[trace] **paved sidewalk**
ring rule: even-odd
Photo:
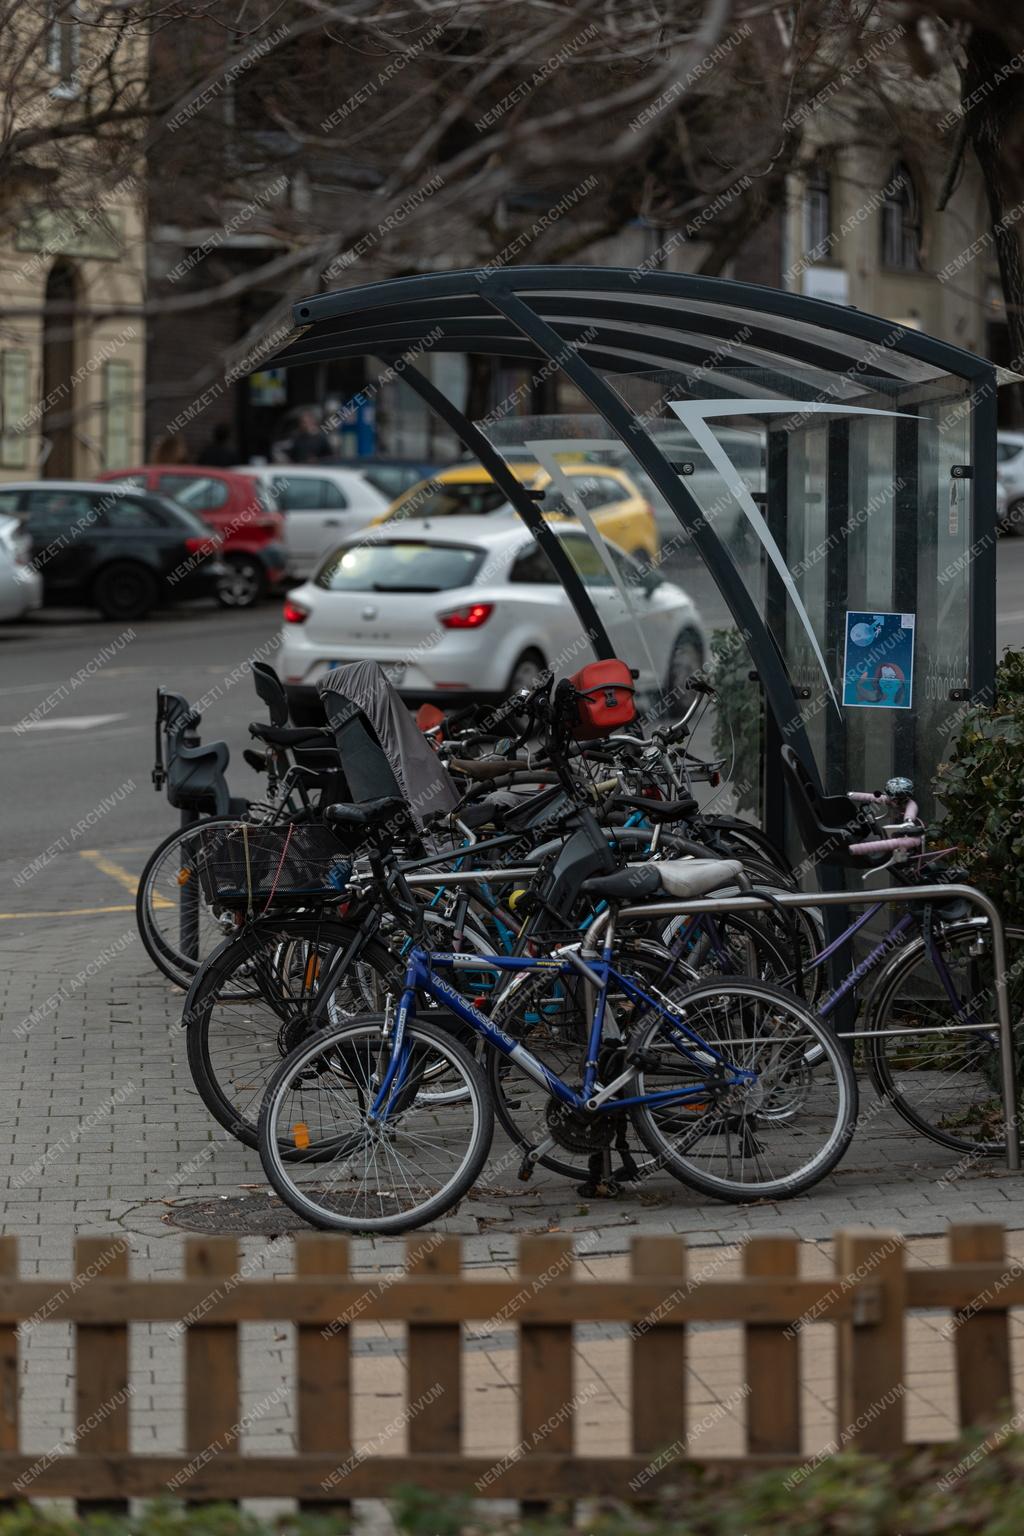
[[[5,1070],[0,1081],[0,1113],[9,1132],[2,1160],[5,1232],[19,1236],[23,1274],[69,1275],[74,1233],[123,1233],[129,1237],[135,1273],[179,1273],[184,1231],[195,1204],[266,1192],[257,1154],[221,1138],[191,1087],[179,1023],[183,996],[153,971],[135,934],[130,892],[103,878],[92,861],[65,856],[22,889],[11,889],[12,870],[0,867],[0,941]],[[809,1274],[829,1262],[826,1241],[839,1226],[870,1225],[929,1240],[954,1220],[997,1220],[1015,1232],[1012,1252],[1024,1257],[1024,1180],[991,1163],[973,1168],[905,1130],[886,1113],[872,1114],[838,1172],[809,1194],[784,1204],[735,1207],[706,1202],[669,1180],[626,1198],[582,1204],[572,1186],[545,1174],[524,1187],[497,1161],[443,1228],[461,1234],[466,1264],[507,1273],[519,1233],[555,1230],[581,1235],[587,1272],[618,1276],[635,1233],[679,1233],[705,1252],[693,1259],[728,1274],[738,1242],[751,1232],[790,1232],[808,1241],[803,1260]],[[742,1428],[739,1334],[731,1328],[698,1331],[689,1362],[691,1417],[702,1424],[700,1454],[739,1449]],[[577,1349],[577,1393],[589,1392],[579,1414],[581,1449],[598,1452],[622,1447],[627,1378],[626,1345],[622,1330],[583,1330]],[[394,1426],[404,1394],[401,1332],[367,1324],[356,1328],[356,1435],[359,1443],[400,1450],[405,1431]],[[138,1390],[132,1405],[135,1448],[173,1450],[181,1445],[181,1345],[162,1328],[134,1329]],[[466,1381],[468,1449],[498,1455],[516,1443],[512,1331],[485,1337],[469,1350]],[[72,1432],[68,1329],[52,1324],[33,1330],[26,1348],[26,1445],[41,1453]],[[246,1438],[247,1449],[267,1451],[291,1446],[290,1341],[275,1327],[245,1327],[246,1400],[271,1401]],[[910,1430],[916,1437],[945,1437],[955,1429],[947,1344],[927,1318],[911,1325]],[[834,1434],[830,1333],[823,1327],[808,1330],[805,1414],[808,1452]],[[247,1268],[272,1274],[290,1269],[290,1242],[252,1235],[242,1242]],[[352,1245],[357,1272],[391,1271],[401,1263],[401,1240],[360,1240]],[[912,1243],[913,1258],[936,1262],[940,1244]],[[109,849],[110,858],[130,869],[144,854]],[[83,910],[82,915],[7,917],[4,912],[52,913]],[[873,1109],[873,1090],[864,1085],[864,1108]]]

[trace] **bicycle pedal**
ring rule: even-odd
[[[517,1177],[522,1182],[528,1182],[532,1177],[535,1164],[529,1153],[523,1159],[519,1168]]]

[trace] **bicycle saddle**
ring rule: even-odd
[[[614,797],[613,805],[618,808],[627,808],[639,811],[650,821],[667,823],[687,818],[697,812],[699,808],[697,800],[689,795],[673,800],[657,800],[650,797],[619,794]]]
[[[358,803],[339,803],[326,807],[323,814],[328,823],[340,826],[359,827],[375,826],[400,815],[405,815],[408,810],[405,800],[389,796]]]
[[[466,826],[472,829],[494,824],[511,813],[522,809],[524,805],[524,798],[507,791],[498,791],[481,799],[464,806],[453,815]]]
[[[734,884],[742,875],[742,864],[736,860],[702,859],[678,859],[629,866],[614,873],[587,878],[581,889],[588,895],[614,900],[639,899],[659,894],[685,899],[696,899]]]

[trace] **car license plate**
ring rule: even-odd
[[[382,670],[389,681],[395,684],[399,683],[403,680],[406,669],[406,663],[402,661],[380,663]],[[326,663],[327,671],[332,671],[341,666],[351,664],[345,659],[333,659]]]

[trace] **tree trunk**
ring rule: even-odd
[[[466,394],[464,413],[472,421],[478,421],[487,415],[491,404],[491,387],[494,369],[494,359],[487,354],[469,353],[467,357],[467,371]]]
[[[966,42],[966,63],[961,87],[968,136],[984,179],[994,249],[997,256],[1014,369],[1024,373],[1024,259],[1022,255],[1020,222],[1024,199],[1024,80],[1015,66],[1009,44],[995,34],[972,28]],[[1013,387],[1013,413],[1016,420],[1024,419],[1024,392],[1019,385]]]

